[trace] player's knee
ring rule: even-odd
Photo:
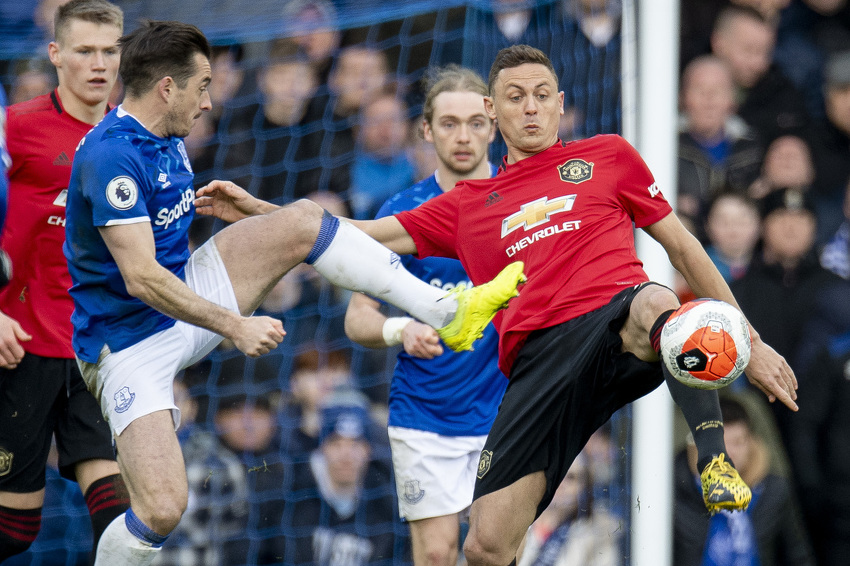
[[[457,560],[457,544],[453,545],[448,541],[440,539],[434,539],[427,542],[424,551],[425,563],[429,566],[451,566],[455,564]]]
[[[503,566],[510,563],[513,557],[511,552],[497,541],[485,541],[471,533],[465,540],[463,549],[465,558],[470,566]]]
[[[300,199],[281,208],[268,215],[269,229],[263,232],[270,236],[269,244],[272,249],[282,249],[294,254],[306,256],[314,244],[321,225],[324,209],[318,204],[307,199]],[[277,234],[277,238],[271,237]]]
[[[324,209],[318,204],[308,199],[303,198],[286,205],[274,213],[285,218],[288,224],[294,223],[297,225],[302,223],[312,226],[314,223],[317,227],[324,213]]]
[[[646,319],[654,322],[657,317],[662,313],[669,310],[678,308],[681,304],[674,292],[667,288],[659,285],[648,285],[641,292],[641,301],[637,301],[642,310],[646,313]]]
[[[187,499],[177,496],[170,497],[162,497],[158,499],[153,508],[149,510],[147,520],[144,520],[152,530],[161,535],[166,535],[175,529],[187,507]]]

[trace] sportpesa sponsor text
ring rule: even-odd
[[[195,197],[194,189],[190,188],[183,192],[180,202],[170,209],[163,208],[159,210],[155,224],[166,229],[175,221],[191,210]]]

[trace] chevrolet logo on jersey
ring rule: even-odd
[[[509,216],[503,220],[501,235],[502,238],[519,228],[523,227],[526,231],[549,221],[554,214],[570,211],[573,207],[577,195],[567,195],[550,200],[545,196],[529,203],[521,205],[520,211]]]
[[[593,163],[589,163],[581,159],[573,159],[558,167],[559,174],[562,181],[577,184],[589,180],[592,176]]]

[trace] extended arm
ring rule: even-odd
[[[245,317],[207,300],[198,295],[177,277],[156,261],[154,237],[149,222],[138,223],[98,228],[124,279],[128,293],[168,316],[207,329],[232,340],[238,349],[249,356],[259,356],[274,348],[282,341],[284,334],[281,321],[267,317]]]
[[[196,194],[195,206],[198,214],[217,217],[227,222],[234,222],[251,216],[265,214],[279,208],[278,206],[256,198],[240,187],[232,182],[216,180],[198,190]],[[417,250],[413,239],[393,215],[376,220],[366,221],[347,220],[352,224],[391,250],[399,254],[415,254]]]
[[[350,339],[359,344],[371,348],[384,348],[401,342],[406,352],[413,356],[425,359],[431,359],[443,352],[438,335],[432,327],[409,318],[389,318],[380,311],[380,303],[362,293],[353,293],[345,317],[345,332]],[[396,325],[400,326],[397,339]],[[387,333],[394,337],[387,340]],[[389,327],[386,333],[387,324]]]
[[[740,309],[730,289],[699,242],[681,223],[675,214],[671,213],[661,220],[645,228],[646,232],[664,247],[672,264],[682,275],[698,297],[709,297],[721,300],[733,305]],[[796,398],[797,380],[787,361],[771,347],[762,341],[757,331],[750,324],[750,331],[753,345],[751,358],[746,373],[751,382],[767,395],[771,403],[777,399],[793,410],[797,411]]]

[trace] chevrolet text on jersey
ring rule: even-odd
[[[547,227],[521,239],[516,243],[508,247],[506,250],[508,257],[512,257],[519,251],[523,249],[529,245],[547,237],[563,232],[575,231],[579,229],[581,220],[567,221],[560,225],[556,225]]]

